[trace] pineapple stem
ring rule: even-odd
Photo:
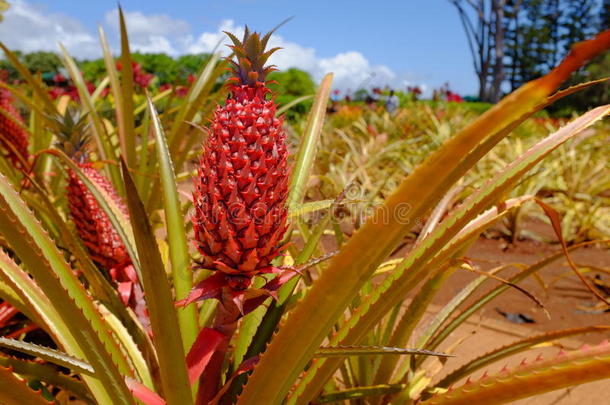
[[[213,327],[224,335],[223,341],[219,343],[209,363],[200,377],[199,384],[199,388],[196,400],[196,405],[207,405],[218,393],[221,387],[223,365],[231,339],[236,330],[238,321],[241,317],[241,310],[234,301],[231,288],[227,286],[223,288],[220,299],[220,304],[218,307]]]

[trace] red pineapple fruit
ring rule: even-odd
[[[74,171],[69,169],[68,176],[67,198],[71,217],[76,227],[77,233],[88,251],[92,260],[102,269],[108,271],[112,279],[116,283],[121,298],[126,305],[132,308],[145,328],[149,329],[149,321],[143,291],[138,281],[137,274],[124,244],[106,214],[97,202],[94,196]],[[88,158],[86,130],[87,125],[86,116],[82,116],[77,112],[68,110],[64,116],[57,120],[59,130],[58,135],[62,148],[76,162],[83,173],[109,196],[124,215],[128,217],[127,209],[109,180],[92,165]]]
[[[28,137],[27,133],[21,125],[24,125],[24,121],[18,110],[14,106],[11,93],[6,89],[0,87],[0,146],[3,150],[5,155],[9,158],[11,162],[16,168],[23,169],[24,162],[27,162],[29,158],[28,147]]]
[[[69,170],[68,195],[69,207],[71,217],[76,225],[79,236],[87,248],[93,261],[101,267],[108,270],[125,264],[130,261],[125,246],[105,213],[87,188],[74,171]],[[113,199],[115,204],[120,207],[124,214],[127,215],[125,208],[108,179],[104,176],[88,162],[78,162],[80,169],[109,196]]]
[[[143,326],[148,330],[150,325],[147,308],[144,299],[144,294],[131,260],[123,243],[106,214],[97,202],[92,194],[74,171],[69,169],[68,196],[70,215],[76,226],[78,234],[86,247],[93,261],[101,268],[108,271],[112,279],[117,285],[118,291],[124,304],[132,308]],[[92,181],[107,194],[128,218],[128,213],[122,200],[118,196],[110,181],[88,162],[78,162],[79,167],[88,177]]]
[[[201,330],[186,359],[191,382],[201,377],[196,404],[207,404],[216,396],[221,384],[222,367],[230,347],[229,343],[240,318],[260,305],[270,296],[276,297],[277,290],[297,272],[273,267],[272,261],[283,251],[282,240],[287,228],[288,171],[286,139],[282,118],[276,117],[276,104],[267,85],[266,75],[275,69],[264,64],[277,48],[265,50],[272,32],[262,36],[246,28],[242,42],[228,32],[236,60],[231,60],[233,77],[229,81],[229,96],[224,105],[218,106],[212,120],[195,181],[193,226],[196,245],[203,258],[203,267],[216,272],[193,287],[188,297],[178,302],[180,307],[202,299],[217,299],[222,303],[218,307],[213,327]],[[260,288],[249,289],[253,275],[276,272],[277,276]],[[205,354],[213,350],[211,357]]]
[[[272,32],[262,37],[256,32],[250,33],[247,27],[242,41],[229,33],[236,61],[230,60],[233,75],[229,83],[230,94],[225,104],[216,108],[200,162],[193,195],[195,210],[193,220],[196,244],[203,257],[203,267],[225,273],[231,286],[237,290],[248,287],[251,277],[257,273],[273,271],[271,261],[281,253],[281,241],[286,230],[288,181],[287,152],[282,118],[276,118],[276,104],[267,86],[266,75],[275,69],[271,66],[265,66],[268,57],[279,48],[264,50]]]

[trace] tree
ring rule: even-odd
[[[25,54],[23,57],[23,61],[28,69],[33,72],[50,73],[55,73],[63,66],[61,61],[59,57],[56,53],[50,52],[41,51]]]
[[[523,0],[507,0],[504,12],[505,52],[505,69],[510,88],[514,89],[519,80],[518,76],[520,71],[519,64],[521,60],[520,33],[522,24],[520,11]]]
[[[268,80],[277,82],[269,84],[269,88],[277,95],[277,101],[279,105],[284,105],[301,96],[314,94],[316,90],[315,84],[308,72],[295,68],[291,68],[283,71],[275,71],[268,75]],[[302,102],[291,108],[287,115],[290,119],[298,115],[306,113],[311,105],[311,100],[307,100],[306,102]]]
[[[603,0],[601,7],[601,10],[599,18],[599,31],[610,29],[610,0]]]
[[[87,81],[94,83],[97,81],[102,79],[106,74],[106,69],[105,64],[103,59],[98,59],[94,60],[87,60],[79,62],[79,68],[81,69],[84,79]]]
[[[598,26],[600,30],[610,26],[610,0],[529,0],[449,0],[456,8],[468,39],[476,74],[479,80],[479,98],[485,101],[496,102],[501,96],[502,85],[507,82],[512,90],[526,82],[544,74],[557,65],[567,53],[573,44],[592,36]]]
[[[570,1],[566,9],[572,19],[583,19],[585,23],[581,21],[570,22],[566,23],[566,45],[592,35],[596,31],[602,31],[610,28],[610,0],[603,0],[598,11],[594,6],[594,2],[588,2]],[[555,115],[570,115],[575,111],[584,111],[591,105],[601,105],[610,103],[610,84],[606,81],[569,96],[549,108]],[[567,84],[572,85],[582,82],[605,78],[610,70],[610,54],[606,53],[595,58],[584,68],[572,75]],[[593,23],[598,15],[597,25]]]
[[[526,82],[543,75],[547,70],[548,66],[547,61],[553,58],[551,55],[553,47],[549,45],[550,31],[548,24],[548,19],[545,19],[545,5],[543,0],[524,0],[523,10],[526,22],[521,32],[520,45],[522,47],[521,58],[519,62],[520,69],[519,76],[521,81],[517,83],[517,87]]]
[[[505,26],[504,13],[507,0],[450,0],[457,10],[467,37],[475,71],[479,80],[479,98],[484,101],[497,102],[502,96],[501,86],[505,79],[504,60],[505,47],[504,43],[505,35]]]
[[[177,71],[176,61],[166,54],[162,53],[147,53],[143,54],[139,53],[134,53],[132,56],[132,60],[140,64],[142,69],[146,72],[154,74],[158,78],[160,83],[174,83],[178,75],[178,69]]]
[[[522,78],[522,83],[546,73],[556,66],[566,55],[574,43],[587,39],[595,33],[595,28],[598,0],[528,0],[523,3],[527,27],[523,32],[523,46],[526,51],[524,55]]]
[[[180,77],[185,78],[189,75],[195,75],[200,72],[204,65],[206,65],[209,60],[212,56],[209,54],[191,54],[180,56],[176,61],[176,65],[178,73]]]
[[[566,53],[570,49],[572,44],[586,39],[594,34],[596,30],[595,17],[596,0],[564,0],[565,14],[563,21],[563,27],[565,32],[563,38]]]
[[[563,19],[563,8],[561,4],[561,0],[548,0],[541,3],[544,25],[544,34],[546,37],[544,42],[547,44],[547,52],[548,58],[546,62],[547,68],[551,69],[559,63],[561,56],[560,50],[561,34],[561,26]]]
[[[297,68],[290,68],[283,71],[276,71],[271,73],[268,77],[269,80],[278,82],[270,85],[271,89],[281,95],[288,95],[296,97],[315,93],[315,84],[309,73],[306,72]]]

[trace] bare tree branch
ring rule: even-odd
[[[469,48],[472,58],[474,68],[479,80],[479,96],[482,100],[496,102],[501,95],[501,86],[504,79],[504,68],[503,64],[504,52],[504,10],[507,0],[449,0],[456,9],[467,38]]]

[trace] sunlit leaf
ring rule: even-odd
[[[26,382],[18,379],[10,370],[0,366],[0,403],[7,405],[49,405],[50,403],[44,399],[40,393],[34,391],[27,386]]]
[[[145,210],[125,163],[121,161],[128,205],[130,214],[130,218],[134,232],[134,238],[142,268],[140,278],[144,291],[156,348],[160,367],[159,371],[165,395],[165,399],[169,405],[188,405],[193,401],[187,376],[187,372],[184,360],[185,354],[182,342],[178,320],[170,287],[156,241]]]

